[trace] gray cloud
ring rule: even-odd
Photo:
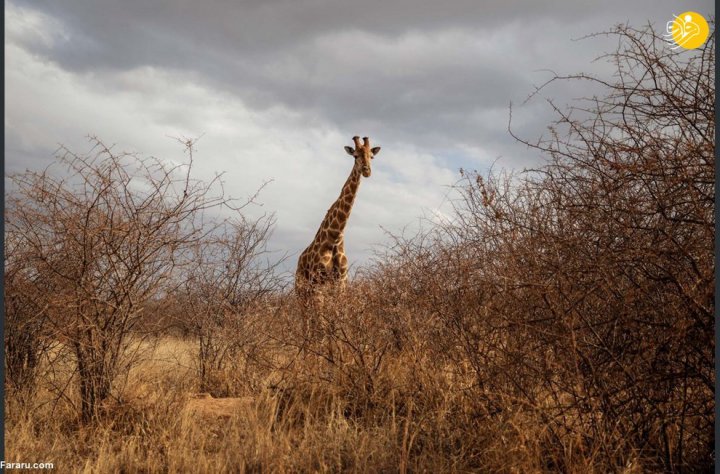
[[[357,1],[315,0],[194,1],[184,0],[127,1],[69,0],[47,2],[15,0],[6,3],[7,70],[6,160],[9,171],[47,161],[57,143],[72,141],[94,132],[111,141],[125,140],[145,152],[169,157],[177,152],[165,135],[207,135],[199,145],[206,170],[226,170],[239,196],[271,177],[276,180],[265,192],[265,210],[278,212],[277,247],[298,252],[339,190],[349,165],[342,155],[342,145],[355,133],[372,136],[385,150],[350,222],[357,240],[348,240],[349,251],[367,256],[370,245],[384,238],[378,226],[398,229],[427,211],[437,211],[458,167],[484,168],[501,156],[501,166],[536,164],[538,157],[507,135],[508,105],[513,102],[514,129],[529,139],[543,133],[551,116],[541,97],[519,106],[535,86],[550,77],[549,69],[562,73],[589,71],[608,76],[609,65],[591,60],[615,46],[611,39],[572,40],[626,22],[638,25],[650,22],[659,30],[678,8],[714,14],[710,0],[672,1],[537,1],[499,2],[412,0]],[[584,84],[565,84],[544,91],[561,105],[589,93]]]
[[[112,76],[117,71],[150,66],[184,71],[240,97],[246,104],[259,109],[281,104],[346,129],[369,128],[368,133],[381,133],[441,150],[461,144],[479,146],[492,140],[499,117],[493,116],[490,123],[483,121],[486,109],[503,109],[506,122],[508,102],[522,100],[544,76],[536,70],[549,67],[564,73],[588,69],[594,56],[608,46],[598,39],[572,43],[571,38],[606,29],[619,22],[655,20],[659,26],[677,7],[676,2],[531,1],[479,3],[473,0],[457,0],[446,2],[407,0],[359,2],[328,0],[214,2],[168,1],[99,2],[95,0],[74,0],[40,3],[21,0],[13,3],[40,11],[52,19],[58,31],[53,41],[26,41],[23,46],[54,61],[67,70]],[[713,7],[709,0],[683,3],[708,13]],[[542,115],[533,129],[541,130],[548,117]]]

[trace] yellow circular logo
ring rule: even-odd
[[[667,23],[667,36],[671,38],[676,45],[674,49],[681,47],[688,50],[697,48],[705,42],[709,34],[709,27],[707,22],[703,16],[696,12],[688,11],[676,16],[674,20]]]

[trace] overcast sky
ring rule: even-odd
[[[287,269],[293,269],[298,254],[309,244],[328,207],[334,202],[353,164],[343,150],[353,135],[367,136],[383,149],[373,163],[373,175],[362,183],[346,233],[346,251],[355,267],[367,261],[374,246],[387,241],[383,228],[393,233],[446,210],[448,187],[457,180],[459,167],[484,170],[490,166],[520,169],[541,163],[541,157],[514,141],[507,133],[508,107],[512,101],[514,129],[529,139],[542,134],[551,117],[542,97],[520,106],[534,88],[556,73],[590,72],[609,75],[609,65],[592,60],[614,46],[604,38],[574,40],[624,22],[638,27],[649,22],[660,32],[672,16],[691,9],[708,17],[715,12],[710,0],[575,1],[381,0],[241,0],[237,1],[143,0],[55,0],[46,2],[15,0],[5,2],[6,174],[49,165],[59,142],[78,152],[88,151],[87,135],[95,135],[118,148],[175,161],[183,159],[182,147],[170,137],[199,137],[195,158],[199,178],[209,178],[216,172],[225,172],[228,192],[239,199],[252,194],[265,181],[272,180],[258,198],[264,206],[251,209],[251,213],[275,212],[277,224],[271,248],[292,255]],[[579,84],[544,90],[543,95],[564,104],[586,92]]]

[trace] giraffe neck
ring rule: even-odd
[[[328,211],[320,229],[328,228],[330,237],[336,238],[343,232],[346,225],[360,184],[361,174],[358,167],[354,166],[342,189],[340,195]]]

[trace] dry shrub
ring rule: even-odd
[[[157,159],[128,153],[117,153],[95,138],[91,138],[92,148],[88,154],[76,154],[62,147],[55,163],[42,172],[29,171],[11,176],[13,191],[8,195],[5,219],[6,233],[13,249],[6,262],[22,292],[10,296],[9,300],[26,312],[22,324],[41,320],[44,332],[72,348],[75,359],[83,422],[88,422],[97,415],[98,407],[112,395],[114,379],[131,365],[133,361],[122,359],[128,352],[129,335],[140,336],[136,329],[146,304],[163,292],[179,266],[186,262],[189,247],[213,232],[219,221],[206,218],[206,213],[224,208],[242,209],[224,196],[219,178],[207,183],[191,178],[193,141],[184,142],[190,162],[171,166]],[[11,344],[18,335],[8,338],[9,361],[16,365],[18,358],[29,357],[13,353],[19,344]],[[35,311],[20,299],[34,297]]]
[[[545,435],[534,438],[545,469],[573,470],[578,459],[616,471],[640,463],[649,469],[707,470],[713,463],[714,383],[714,121],[714,60],[713,39],[699,52],[683,56],[664,48],[652,31],[621,27],[613,33],[621,39],[618,51],[608,57],[617,65],[617,83],[606,83],[583,75],[557,79],[600,81],[608,92],[566,112],[560,109],[549,139],[525,143],[548,156],[547,165],[515,176],[491,171],[486,175],[463,171],[454,220],[412,239],[398,239],[376,271],[396,306],[415,309],[427,322],[426,334],[436,337],[437,358],[443,358],[459,372],[474,374],[471,402],[482,416],[503,419],[510,413],[537,425],[519,425],[531,432],[541,426]],[[407,331],[408,321],[400,321],[397,332]]]
[[[4,284],[5,292],[4,304],[5,352],[5,375],[8,389],[5,395],[24,397],[28,395],[33,391],[43,357],[47,355],[54,344],[48,329],[47,316],[47,310],[42,298],[38,298],[36,285],[30,284],[17,266],[8,265],[6,261]]]
[[[191,262],[179,277],[181,284],[168,296],[174,306],[175,320],[185,328],[185,335],[195,338],[198,342],[197,368],[200,381],[199,392],[210,392],[216,396],[231,396],[252,376],[247,365],[257,361],[267,340],[262,330],[256,326],[264,322],[262,316],[268,310],[272,297],[283,289],[284,282],[277,274],[277,269],[285,257],[271,261],[266,245],[274,224],[272,216],[253,220],[241,216],[236,219],[227,221],[211,235],[195,243],[189,258]]]

